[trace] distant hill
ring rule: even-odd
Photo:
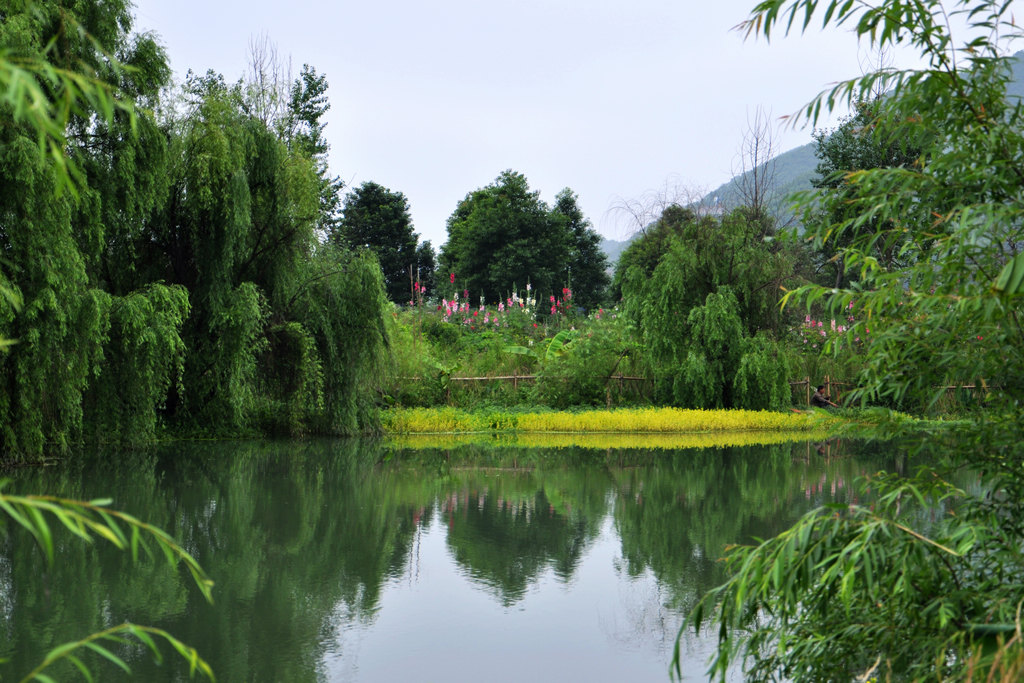
[[[816,143],[811,142],[783,153],[775,157],[775,187],[779,204],[774,210],[785,220],[792,216],[785,205],[785,198],[795,192],[811,189],[811,181],[816,175],[815,171],[818,161],[814,154]],[[737,176],[702,197],[701,204],[708,207],[719,205],[727,209],[742,204],[739,188],[742,176]],[[1024,99],[1024,51],[1019,51],[1013,57],[1012,71],[1013,76],[1007,87],[1008,97]],[[748,171],[746,176],[753,172]]]
[[[812,142],[795,148],[774,157],[775,171],[775,192],[779,206],[773,207],[776,212],[787,217],[789,213],[784,205],[785,199],[794,192],[811,189],[811,182],[818,162],[814,153],[816,145]],[[749,171],[745,174],[735,177],[703,197],[701,203],[706,206],[721,206],[727,209],[742,205],[741,181],[753,171]]]
[[[624,241],[618,241],[605,238],[602,238],[599,247],[603,253],[607,256],[610,268],[613,270],[621,254],[629,245],[632,241],[632,238]]]
[[[780,154],[774,158],[775,166],[775,188],[779,203],[774,209],[785,223],[793,216],[786,206],[786,198],[795,192],[811,189],[811,181],[816,175],[815,171],[818,161],[814,154],[816,143],[811,142]],[[725,210],[741,205],[740,183],[742,176],[737,176],[705,195],[700,201],[700,205],[708,211],[720,206]],[[1012,58],[1013,62],[1012,66],[1013,76],[1007,87],[1008,97],[1024,100],[1024,51],[1019,51]],[[632,240],[620,241],[602,239],[600,247],[607,257],[613,270],[619,257]]]

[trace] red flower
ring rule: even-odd
[[[477,317],[478,315],[478,311],[474,311],[473,313],[473,317]]]
[[[455,276],[454,272],[451,272],[450,275],[450,282],[453,283],[455,282]]]

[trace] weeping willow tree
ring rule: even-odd
[[[660,401],[686,407],[763,409],[781,407],[790,401],[785,360],[773,338],[781,326],[777,304],[781,285],[792,270],[792,261],[786,251],[767,239],[773,234],[769,217],[748,209],[739,209],[719,219],[676,206],[668,208],[657,223],[623,253],[616,279],[621,284],[626,313],[644,343]]]
[[[381,286],[361,259],[320,247],[315,230],[324,219],[323,144],[311,150],[290,140],[327,109],[303,107],[303,88],[315,86],[321,96],[326,81],[299,81],[280,98],[296,102],[287,125],[254,114],[252,90],[212,74],[190,78],[181,95],[181,105],[158,101],[170,73],[165,54],[151,36],[133,35],[129,2],[97,3],[87,0],[69,8],[50,2],[14,3],[4,8],[0,32],[0,296],[0,334],[6,352],[0,358],[0,452],[6,458],[31,458],[60,453],[80,439],[145,442],[164,428],[230,435],[287,424],[287,432],[349,433],[373,425],[373,375],[383,347]]]
[[[153,242],[161,247],[162,277],[189,290],[193,309],[184,332],[190,352],[185,365],[184,391],[175,398],[174,412],[192,428],[212,431],[264,429],[277,433],[352,433],[372,424],[372,369],[383,350],[383,286],[376,263],[318,243],[316,229],[321,217],[322,183],[314,161],[296,145],[290,149],[272,124],[250,114],[244,89],[213,73],[188,79],[184,92],[190,104],[181,116],[168,124],[173,133],[170,154],[170,198],[153,223]]]
[[[0,449],[8,456],[37,457],[45,451],[60,452],[85,432],[88,392],[103,393],[106,380],[119,382],[116,389],[145,399],[130,412],[143,415],[141,435],[150,434],[161,397],[152,387],[166,387],[172,380],[175,364],[163,361],[181,354],[177,330],[187,309],[179,296],[168,298],[165,291],[152,288],[131,291],[134,283],[124,280],[111,289],[109,274],[129,272],[124,254],[142,217],[159,200],[162,143],[151,118],[135,107],[154,97],[169,73],[162,51],[149,36],[130,37],[130,3],[106,3],[101,13],[85,2],[74,11],[49,3],[14,4],[6,11],[0,30],[0,44],[9,63],[27,71],[14,83],[6,81],[7,104],[0,109],[0,249],[5,255],[6,286],[22,304],[17,310],[8,304],[4,310],[5,333],[18,341],[0,361],[0,421],[4,438]],[[140,427],[139,421],[103,416],[113,433]],[[135,366],[136,372],[102,373],[108,360],[122,369]],[[109,345],[112,313],[118,319],[115,345]],[[35,102],[28,110],[18,104],[19,92]],[[125,324],[124,312],[134,306],[135,324]],[[40,145],[58,153],[39,155]],[[74,73],[56,65],[75,64]],[[173,312],[161,307],[173,301]]]

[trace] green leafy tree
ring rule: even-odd
[[[340,225],[340,237],[344,244],[356,249],[365,248],[376,255],[384,276],[385,287],[389,300],[398,303],[406,303],[413,297],[413,286],[416,281],[416,270],[418,265],[417,236],[413,229],[408,200],[403,193],[393,191],[369,180],[351,191],[345,198],[343,215]]]
[[[948,459],[911,481],[879,476],[869,480],[878,501],[870,508],[857,505],[817,510],[777,537],[729,552],[730,579],[706,596],[690,616],[691,623],[718,622],[720,638],[711,673],[723,677],[729,664],[742,660],[747,674],[759,680],[847,680],[858,677],[891,680],[1020,680],[1024,654],[1019,634],[1024,556],[1021,549],[1024,376],[1024,340],[1020,320],[1024,288],[1020,160],[1024,155],[1024,111],[1019,100],[1006,98],[1010,64],[1000,51],[999,34],[1020,38],[1009,3],[986,0],[858,3],[805,0],[771,0],[759,3],[744,26],[750,36],[805,27],[820,13],[826,24],[851,26],[877,47],[913,46],[926,65],[914,70],[883,69],[840,84],[812,100],[803,113],[813,121],[820,109],[862,101],[878,88],[890,94],[876,102],[875,121],[897,138],[923,141],[919,162],[911,166],[878,166],[845,175],[847,211],[811,228],[815,236],[858,274],[858,282],[845,288],[806,286],[788,296],[787,303],[823,301],[837,314],[856,301],[860,316],[842,344],[862,339],[864,360],[853,397],[865,403],[885,401],[928,407],[944,393],[943,385],[968,379],[997,384],[985,397],[985,411],[969,415],[945,441]],[[953,470],[964,468],[985,474],[983,485],[967,492],[948,484]],[[955,42],[950,20],[967,23],[963,43]],[[955,515],[931,516],[943,505],[955,505]],[[899,260],[878,258],[898,248]]]
[[[574,305],[589,309],[598,307],[605,299],[610,281],[607,258],[600,248],[601,236],[592,229],[590,222],[584,215],[578,204],[578,196],[568,188],[564,188],[556,197],[552,213],[564,220],[569,240],[569,252],[564,280],[572,291],[572,301]]]
[[[765,213],[740,208],[720,218],[673,206],[622,254],[616,275],[622,289],[625,311],[638,334],[656,381],[659,400],[690,407],[781,407],[789,402],[788,392],[781,390],[786,381],[784,360],[772,341],[781,323],[776,303],[782,285],[792,272],[792,258],[786,250],[763,237],[771,232],[771,220]],[[737,384],[737,371],[745,363],[749,366],[753,358],[744,361],[745,354],[761,354],[760,365],[773,364],[778,370],[750,375]],[[750,344],[747,340],[761,333],[764,343]]]
[[[245,100],[255,95],[211,72],[203,77],[191,76],[184,86],[189,107],[181,118],[167,121],[171,132],[170,197],[151,224],[154,276],[183,286],[189,291],[192,308],[184,333],[188,349],[181,392],[170,407],[178,422],[191,429],[234,433],[255,428],[295,434],[309,432],[350,433],[373,424],[367,397],[373,394],[370,378],[385,341],[381,329],[383,306],[380,278],[366,271],[365,260],[320,244],[317,227],[322,218],[322,179],[311,151],[297,144],[291,150],[271,124],[251,114]]]
[[[24,30],[34,19],[43,25],[54,18],[52,6],[42,8],[28,2],[11,4],[5,9],[0,38],[0,91],[9,110],[0,113],[13,135],[4,142],[16,148],[15,153],[28,162],[23,143],[25,129],[14,131],[17,125],[35,132],[39,149],[36,161],[43,162],[45,150],[51,153],[49,173],[42,162],[26,170],[37,190],[51,188],[55,199],[66,189],[77,190],[82,177],[78,167],[65,156],[65,128],[73,122],[67,118],[72,111],[76,117],[92,118],[94,126],[114,126],[118,112],[134,127],[136,111],[131,101],[116,101],[111,84],[88,74],[88,60],[75,63],[85,72],[57,69],[46,61],[56,41],[52,39],[38,56],[31,53],[45,35]],[[6,480],[0,482],[0,509],[8,520],[26,530],[43,550],[51,568],[55,558],[55,542],[48,515],[81,540],[106,539],[121,550],[131,547],[134,556],[140,546],[149,552],[150,544],[158,545],[172,566],[184,562],[204,597],[210,601],[212,584],[196,561],[164,531],[124,513],[106,508],[107,500],[78,501],[49,496],[19,496],[4,492]],[[164,630],[125,622],[56,647],[24,679],[51,680],[49,672],[57,662],[70,662],[88,680],[93,675],[82,654],[94,652],[128,672],[128,664],[107,645],[123,646],[129,637],[147,647],[159,658],[158,642],[166,642],[187,661],[191,670],[213,679],[212,669],[195,651]],[[55,36],[64,35],[63,47],[67,47],[69,30],[99,51],[100,43],[75,16],[60,10]],[[0,294],[6,307],[0,310],[4,327],[15,321],[7,317],[21,312],[20,286],[10,283],[0,272]],[[3,435],[2,449],[5,456],[14,448],[32,447],[39,430],[36,422],[26,431],[9,424]],[[30,231],[35,227],[10,210],[18,205],[10,195],[0,207],[4,235],[16,227]],[[109,7],[114,22],[102,36],[116,41],[130,23],[127,5]],[[7,387],[13,394],[24,393],[24,367],[1,367]],[[134,54],[157,55],[156,74],[167,72],[151,40],[142,40],[144,47]],[[100,63],[119,74],[123,63],[106,53]],[[29,335],[33,343],[39,336],[41,324],[30,318]],[[140,413],[153,405],[151,396],[140,396]],[[50,98],[49,87],[64,100],[59,107]],[[171,320],[169,336],[178,342],[177,325]],[[11,344],[0,334],[0,350],[6,351]],[[67,238],[66,226],[57,226],[57,237]],[[12,406],[7,393],[1,407],[9,411]],[[88,128],[82,121],[76,122],[80,133]],[[71,246],[66,242],[56,246],[66,251]],[[74,385],[69,399],[74,408]],[[44,298],[53,298],[53,291],[47,291]],[[158,387],[163,380],[162,375],[154,381]],[[29,283],[30,296],[36,296]]]
[[[313,160],[319,181],[319,193],[320,211],[317,223],[318,232],[327,236],[336,230],[341,217],[343,181],[338,177],[329,175],[327,156],[329,146],[324,131],[326,124],[322,120],[330,107],[327,95],[328,85],[325,74],[317,74],[315,67],[304,64],[289,93],[288,112],[285,120],[286,136],[290,148]]]
[[[416,271],[421,287],[431,294],[436,293],[437,283],[437,255],[430,241],[429,240],[420,243],[417,247],[416,252]]]
[[[440,252],[441,271],[456,274],[458,289],[468,290],[472,296],[489,297],[489,302],[501,299],[515,287],[522,288],[529,282],[540,297],[550,295],[566,286],[564,279],[571,251],[566,219],[553,213],[536,192],[530,190],[525,176],[510,170],[502,173],[492,184],[468,194],[448,219],[448,240]]]
[[[89,395],[119,381],[118,389],[139,399],[128,422],[112,421],[113,438],[124,429],[151,435],[166,387],[176,382],[181,350],[179,332],[189,305],[175,292],[146,287],[133,273],[135,249],[142,240],[139,225],[162,196],[164,143],[152,118],[140,108],[151,104],[170,73],[163,53],[150,36],[131,36],[131,4],[114,2],[99,11],[94,3],[81,3],[72,10],[48,3],[12,3],[0,28],[0,71],[6,105],[0,112],[0,167],[0,213],[3,223],[0,239],[7,274],[2,277],[4,331],[19,341],[0,363],[4,392],[0,396],[1,450],[5,457],[35,458],[46,448],[58,453],[82,436],[91,416]],[[132,372],[102,374],[105,361]],[[120,316],[130,309],[135,311],[130,326]],[[111,343],[112,315],[116,338],[125,342]]]

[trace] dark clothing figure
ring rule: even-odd
[[[825,385],[819,385],[810,400],[810,405],[813,407],[825,408],[834,407],[839,407],[830,400],[830,396],[824,393]]]

